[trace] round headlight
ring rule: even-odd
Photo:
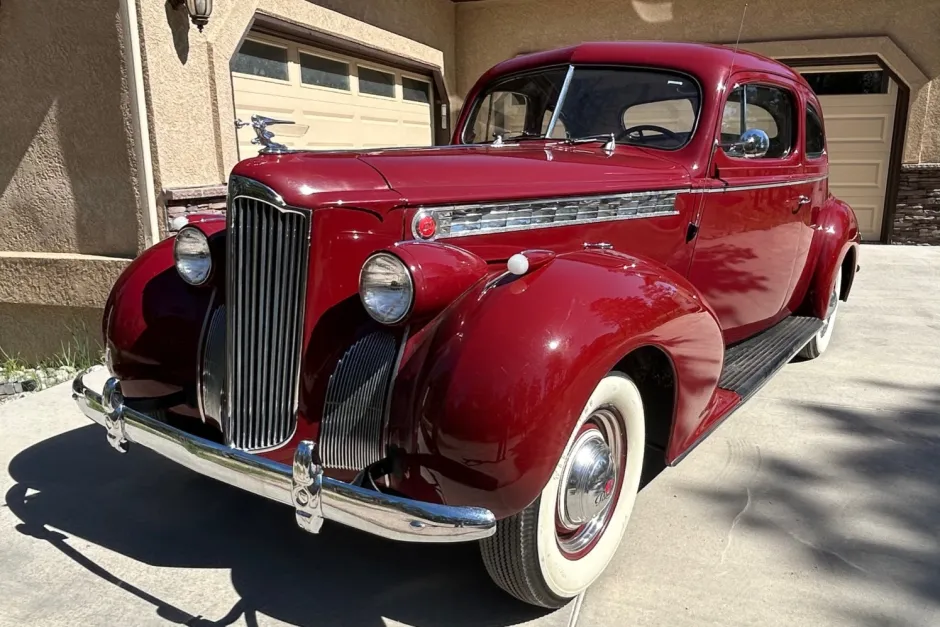
[[[386,253],[377,253],[368,259],[361,270],[359,291],[362,302],[369,315],[382,324],[393,324],[403,320],[410,310],[414,299],[414,286],[410,272],[403,262],[396,256]]]
[[[177,235],[174,250],[176,268],[181,277],[189,284],[198,285],[205,283],[211,273],[212,263],[208,241],[204,233],[196,227],[184,227]]]

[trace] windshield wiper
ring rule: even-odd
[[[545,136],[539,134],[527,132],[524,132],[517,135],[500,135],[496,134],[493,144],[500,145],[504,143],[530,140],[545,139]]]
[[[606,134],[602,134],[590,135],[574,138],[569,137],[564,140],[564,143],[572,145],[598,142],[600,141],[605,142],[605,148],[612,150],[615,145],[616,147],[616,139],[614,133],[608,133]]]

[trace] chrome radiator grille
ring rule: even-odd
[[[382,458],[382,433],[384,426],[384,410],[396,357],[396,337],[387,331],[376,331],[360,339],[349,348],[340,360],[328,383],[321,427],[320,453],[325,467],[358,471]]]
[[[306,285],[310,247],[310,212],[281,208],[262,200],[246,197],[234,197],[227,211],[227,343],[229,359],[227,375],[226,414],[223,427],[226,444],[248,450],[274,447],[287,441],[295,431]]]

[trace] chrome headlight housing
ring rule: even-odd
[[[191,226],[182,228],[177,235],[174,247],[174,256],[176,268],[181,277],[188,283],[192,285],[200,285],[206,282],[211,274],[212,266],[212,261],[207,237],[200,229]]]
[[[376,253],[365,262],[360,273],[359,292],[361,300],[367,312],[377,321],[384,324],[394,324],[404,319],[412,308],[414,297],[414,282],[409,270],[403,261],[396,256],[389,253]]]

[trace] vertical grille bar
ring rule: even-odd
[[[320,450],[324,465],[330,468],[359,470],[381,459],[382,432],[384,427],[384,409],[397,355],[397,342],[393,333],[384,330],[371,333],[355,342],[340,359],[328,383],[322,420]]]
[[[306,285],[309,266],[310,212],[283,208],[262,200],[238,196],[230,202],[228,210],[228,269],[227,346],[230,357],[227,377],[226,412],[223,427],[226,443],[237,448],[251,450],[272,448],[286,442],[295,431]]]

